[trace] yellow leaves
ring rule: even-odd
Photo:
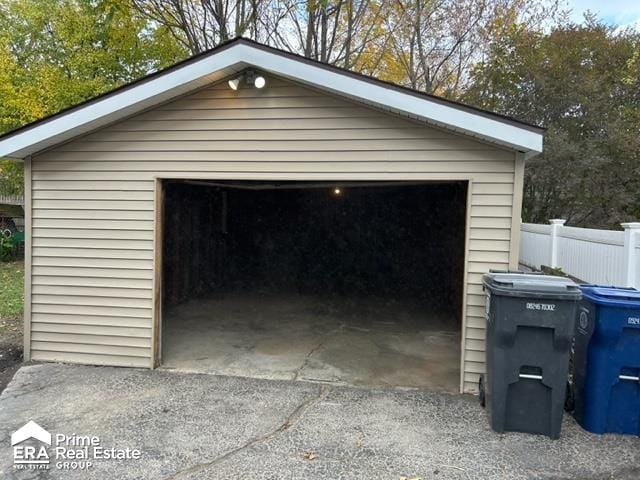
[[[622,76],[621,80],[625,85],[632,86],[637,83],[640,76],[640,41],[637,41],[638,44],[634,50],[632,56],[627,60],[626,64],[626,68],[624,72],[622,72]]]
[[[20,162],[5,160],[0,160],[0,192],[6,195],[22,195],[24,182],[24,173],[23,164]]]
[[[128,0],[106,0],[99,2],[83,0],[22,0],[18,2],[5,2],[0,18],[0,133],[50,114],[147,74],[152,69],[162,67],[181,58],[184,52],[165,30],[156,31],[132,9]]]
[[[313,460],[317,458],[317,456],[314,452],[310,451],[306,451],[301,454],[301,458],[302,458],[306,460]]]

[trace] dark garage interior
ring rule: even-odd
[[[198,181],[164,181],[162,296],[163,300],[162,363],[165,368],[221,374],[282,379],[296,379],[354,385],[420,387],[457,392],[459,384],[461,314],[467,189],[466,182],[428,183],[379,182],[375,183]]]

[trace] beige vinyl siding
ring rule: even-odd
[[[154,247],[154,178],[251,178],[376,180],[395,179],[471,180],[464,348],[464,390],[473,390],[483,369],[485,325],[481,275],[490,269],[509,267],[514,191],[515,153],[270,77],[265,90],[249,88],[233,92],[224,83],[210,87],[35,156],[32,161],[32,309],[30,345],[33,359],[147,367],[152,366],[152,322]]]

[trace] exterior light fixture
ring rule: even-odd
[[[342,194],[342,190],[341,189],[336,187],[333,191],[334,194],[336,195],[340,195]]]
[[[252,70],[249,70],[232,79],[228,80],[229,87],[233,90],[238,90],[242,81],[248,86],[252,86],[258,89],[261,89],[265,87],[267,82],[265,77]]]
[[[251,85],[259,89],[265,87],[266,83],[266,78],[254,70],[248,70],[245,74],[246,84]]]
[[[257,75],[254,79],[254,86],[259,89],[263,88],[266,84],[266,80],[263,76]]]

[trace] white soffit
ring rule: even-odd
[[[526,158],[542,151],[543,134],[541,130],[485,113],[410,92],[331,68],[243,40],[238,40],[219,49],[120,90],[96,99],[57,115],[0,137],[0,156],[19,159],[127,117],[231,75],[250,66],[311,86],[384,109],[469,135],[525,153]]]

